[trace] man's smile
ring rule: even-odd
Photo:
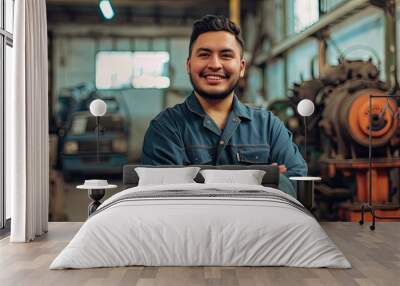
[[[200,76],[203,78],[205,78],[208,84],[216,84],[220,83],[224,80],[228,78],[225,74],[219,73],[202,73]]]

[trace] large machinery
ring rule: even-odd
[[[301,100],[306,98],[312,100],[316,106],[316,111],[312,117],[308,119],[308,138],[309,149],[313,154],[308,154],[310,168],[310,172],[322,176],[324,183],[318,187],[322,213],[322,217],[334,219],[359,220],[361,204],[367,201],[369,185],[371,175],[372,196],[372,203],[377,206],[377,215],[399,216],[400,212],[397,207],[399,185],[398,178],[398,169],[400,165],[400,148],[398,100],[394,97],[387,96],[396,92],[387,90],[385,83],[379,80],[379,70],[370,60],[366,61],[342,59],[338,65],[325,67],[318,78],[306,81],[294,85],[290,99],[290,106],[294,106]],[[304,126],[303,121],[299,119],[300,127],[293,130],[296,143],[302,143]],[[371,173],[369,173],[369,144],[371,144],[372,156]],[[373,98],[369,101],[370,95],[383,97]]]

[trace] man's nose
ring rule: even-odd
[[[220,60],[218,56],[216,55],[213,56],[209,58],[208,67],[211,69],[218,69],[222,68],[222,65]]]

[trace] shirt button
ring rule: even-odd
[[[225,143],[222,139],[219,143],[221,145],[223,145]]]

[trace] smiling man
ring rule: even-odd
[[[244,76],[246,64],[243,54],[244,45],[240,32],[240,28],[228,19],[222,16],[207,15],[194,23],[189,46],[189,55],[186,66],[194,91],[184,102],[162,112],[151,122],[144,139],[142,163],[153,165],[189,165],[266,164],[275,163],[279,165],[281,172],[288,176],[304,176],[307,172],[307,167],[297,147],[292,141],[291,135],[280,120],[268,111],[248,107],[239,101],[234,92],[240,78]]]

